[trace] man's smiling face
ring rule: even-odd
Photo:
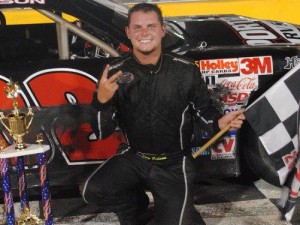
[[[147,12],[140,11],[134,12],[131,16],[130,23],[128,27],[126,27],[126,31],[127,37],[131,40],[133,47],[133,51],[138,54],[149,55],[155,53],[161,52],[161,41],[165,34],[165,28],[160,22],[156,13],[152,11]]]

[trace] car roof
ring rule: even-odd
[[[299,27],[295,26],[292,29],[287,23],[271,22],[267,22],[246,17],[242,17],[237,15],[208,15],[204,16],[172,17],[165,18],[167,22],[174,25],[169,32],[180,31],[174,35],[182,35],[186,46],[193,48],[204,41],[208,42],[208,46],[222,46],[227,45],[231,46],[235,45],[237,46],[248,45],[247,40],[242,36],[243,32],[235,28],[234,21],[239,20],[244,24],[250,24],[265,30],[265,33],[272,33],[276,38],[269,44],[295,43],[299,44],[299,39],[287,38],[281,28],[287,28],[300,34]],[[130,43],[125,34],[124,29],[127,24],[127,17],[128,7],[115,1],[107,0],[25,0],[21,2],[16,0],[5,0],[0,5],[0,9],[6,9],[20,7],[24,8],[29,7],[35,9],[44,9],[62,13],[66,13],[87,22],[96,28],[109,32],[110,37],[114,38],[119,41],[129,46]],[[216,30],[220,30],[225,35],[216,35]],[[200,25],[199,21],[203,22]]]

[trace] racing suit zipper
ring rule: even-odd
[[[151,70],[149,73],[148,91],[149,95],[148,96],[149,100],[148,98],[149,110],[149,116],[150,130],[149,132],[151,149],[154,150],[156,149],[154,149],[153,132],[153,126],[152,121],[153,123],[152,112],[153,96],[152,89],[153,79],[152,75],[153,77],[153,73]]]

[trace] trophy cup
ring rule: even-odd
[[[13,109],[11,114],[5,116],[3,112],[0,112],[0,122],[13,138],[16,144],[15,148],[19,150],[22,150],[26,148],[26,146],[23,142],[23,137],[28,131],[28,129],[32,122],[34,114],[33,115],[32,108],[29,107],[27,114],[24,113],[19,110],[18,106],[17,97],[19,96],[20,90],[19,86],[11,80],[10,81],[5,88],[5,93],[7,97],[7,98],[11,98],[13,102]],[[8,121],[8,125],[3,121],[7,120]]]
[[[37,137],[36,144],[29,144],[25,145],[23,142],[23,137],[28,131],[33,119],[34,115],[31,108],[29,108],[27,113],[22,112],[18,107],[17,97],[19,96],[20,90],[19,86],[11,80],[7,84],[4,90],[7,97],[12,99],[13,103],[13,109],[10,114],[6,115],[2,112],[0,112],[0,122],[9,133],[14,140],[14,145],[4,148],[5,143],[0,140],[0,169],[2,180],[2,184],[4,192],[6,220],[6,225],[35,225],[42,224],[52,225],[53,223],[49,185],[46,168],[47,161],[46,160],[46,151],[50,150],[50,145],[42,145],[43,137],[40,133]],[[43,208],[44,220],[39,219],[36,215],[31,214],[29,204],[25,172],[24,161],[23,157],[28,155],[38,154],[39,175],[41,180]],[[14,207],[10,184],[8,159],[12,158],[17,157],[17,167],[19,190],[19,194],[21,206],[21,215],[19,219],[15,221]]]

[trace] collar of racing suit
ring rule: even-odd
[[[142,66],[143,66],[150,70],[151,72],[151,74],[157,74],[160,70],[162,65],[163,57],[163,53],[161,53],[161,54],[158,61],[156,65],[152,64],[142,64],[138,58],[133,54],[132,54],[134,59],[135,59],[136,62]]]

